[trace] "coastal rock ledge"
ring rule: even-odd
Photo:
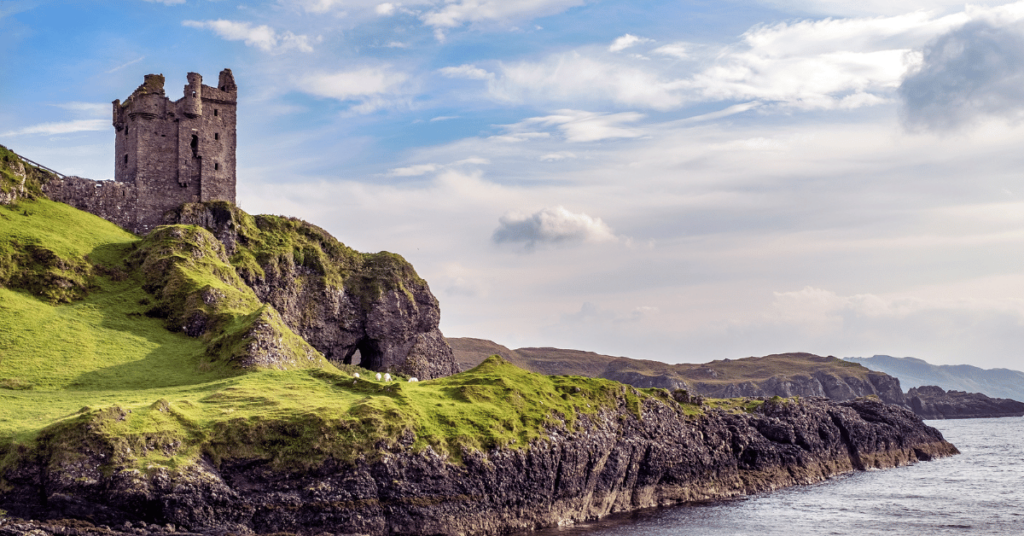
[[[54,463],[42,457],[4,472],[0,506],[16,518],[62,520],[33,523],[9,520],[0,526],[0,535],[34,529],[60,534],[245,533],[408,535],[466,535],[505,534],[596,519],[615,512],[725,498],[818,482],[849,471],[891,468],[959,453],[956,448],[909,410],[867,399],[838,403],[822,398],[768,399],[752,413],[728,413],[717,409],[689,416],[669,397],[648,397],[637,407],[620,406],[580,420],[574,431],[556,427],[526,448],[497,448],[486,452],[465,450],[458,462],[437,455],[431,449],[412,452],[410,436],[355,464],[330,461],[302,471],[275,470],[267,461],[223,460],[216,467],[209,459],[180,472],[96,471],[107,455],[102,447],[86,448],[74,463]]]

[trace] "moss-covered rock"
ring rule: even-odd
[[[168,222],[201,226],[213,233],[223,244],[233,266],[261,301],[273,305],[287,325],[332,361],[341,364],[352,364],[358,350],[361,365],[372,370],[400,373],[427,379],[449,375],[459,371],[452,352],[438,329],[440,317],[439,305],[426,283],[400,255],[387,252],[369,254],[357,252],[341,243],[323,229],[298,219],[275,216],[252,216],[226,202],[185,204],[176,213],[168,215]]]
[[[291,330],[272,306],[264,305],[244,282],[230,263],[224,245],[206,229],[196,226],[172,225],[157,228],[148,235],[128,258],[128,265],[142,274],[145,290],[155,298],[146,316],[164,318],[168,329],[183,332],[192,337],[200,337],[209,342],[207,354],[215,361],[243,368],[275,368],[282,369],[322,367],[325,363],[322,355]]]

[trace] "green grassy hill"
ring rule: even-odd
[[[369,370],[329,364],[292,332],[241,281],[219,242],[201,227],[165,226],[140,239],[99,218],[40,197],[0,206],[0,491],[4,486],[2,474],[27,457],[48,456],[51,464],[73,463],[86,445],[112,454],[103,471],[180,469],[205,456],[216,462],[227,458],[262,459],[284,468],[308,467],[329,458],[344,460],[376,456],[383,444],[432,449],[458,460],[464,448],[521,447],[544,434],[545,426],[562,422],[572,427],[578,417],[608,407],[638,408],[641,397],[668,395],[660,390],[639,391],[609,380],[546,376],[522,370],[497,357],[484,361],[471,371],[434,381],[380,383]],[[277,344],[284,359],[269,363],[244,361],[265,344]],[[679,406],[679,411],[694,412],[698,409]]]

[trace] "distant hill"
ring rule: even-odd
[[[803,353],[779,354],[768,356],[718,360],[702,364],[674,364],[603,355],[585,351],[551,348],[522,348],[513,350],[488,340],[468,338],[447,338],[463,371],[477,365],[490,355],[496,354],[525,369],[549,375],[575,375],[605,378],[644,388],[686,389],[692,393],[718,398],[753,396],[823,396],[838,400],[849,400],[861,396],[876,395],[886,402],[906,406],[906,402],[898,381],[890,376],[831,356],[826,357]]]
[[[1007,369],[983,369],[969,365],[932,365],[923,360],[911,357],[899,358],[886,355],[876,355],[869,358],[849,357],[844,359],[851,362],[860,364],[872,370],[879,371],[897,377],[904,389],[925,386],[938,386],[946,390],[955,390],[973,393],[981,393],[994,398],[1007,398],[1024,402],[1024,372]]]

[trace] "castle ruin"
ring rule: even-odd
[[[172,102],[164,93],[164,76],[152,74],[144,76],[144,81],[123,103],[119,100],[113,101],[112,123],[115,129],[115,181],[100,181],[71,177],[50,181],[43,188],[50,198],[100,216],[134,233],[143,234],[166,222],[165,216],[185,203],[215,201],[235,202],[237,89],[231,70],[225,68],[219,75],[217,87],[204,85],[200,74],[188,72],[183,98]]]

